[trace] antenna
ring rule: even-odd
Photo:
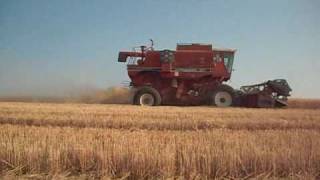
[[[151,39],[150,38],[151,45],[150,49],[153,50],[154,41]]]

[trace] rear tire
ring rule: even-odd
[[[223,84],[221,84],[215,89],[211,96],[211,104],[216,106],[219,107],[229,107],[233,105],[234,103],[235,98],[234,97],[234,92],[233,88],[227,85]]]
[[[141,87],[136,93],[134,97],[134,101],[132,102],[136,105],[147,106],[157,106],[161,104],[161,97],[158,91],[155,89],[151,87]]]

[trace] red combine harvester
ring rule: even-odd
[[[153,50],[153,41],[150,47],[140,46],[138,51],[134,50],[130,52],[119,52],[118,62],[128,62],[127,66],[128,74],[131,80],[131,85],[133,92],[132,103],[138,105],[146,105],[150,106],[163,105],[195,105],[208,104],[223,107],[231,106],[264,107],[285,106],[291,89],[285,80],[275,80],[255,85],[241,87],[240,90],[234,90],[231,86],[222,83],[229,80],[231,76],[234,57],[236,50],[232,49],[218,49],[214,48],[209,44],[178,44],[176,50]]]

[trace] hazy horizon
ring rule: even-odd
[[[320,1],[314,0],[302,1],[298,0],[242,1],[225,1],[221,0],[207,1],[190,0],[186,1],[123,1],[76,1],[72,0],[68,1],[61,0],[49,1],[32,0],[28,1],[4,0],[0,2],[0,96],[69,96],[70,94],[97,89],[106,89],[113,86],[121,86],[129,81],[125,64],[117,62],[118,52],[122,50],[131,50],[132,47],[147,43],[150,38],[154,39],[156,49],[175,49],[176,43],[186,42],[211,43],[215,46],[237,49],[232,77],[229,83],[235,88],[276,78],[287,79],[293,90],[292,96],[302,98],[320,98],[320,64],[319,60],[320,54]]]

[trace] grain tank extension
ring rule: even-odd
[[[152,44],[151,47],[141,46],[136,50],[128,52],[120,52],[118,62],[127,62],[127,68],[128,74],[131,80],[131,85],[133,93],[132,102],[137,105],[147,105],[151,106],[160,105],[195,105],[208,104],[223,107],[231,106],[264,107],[285,106],[287,98],[291,89],[285,80],[276,80],[272,83],[268,83],[242,87],[240,90],[235,90],[230,86],[224,83],[231,78],[233,62],[236,50],[232,49],[220,49],[214,48],[209,44],[178,44],[175,50],[154,50]]]

